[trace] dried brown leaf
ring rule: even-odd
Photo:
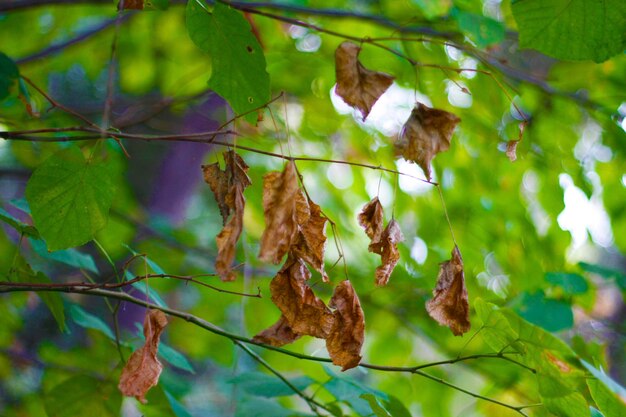
[[[301,335],[294,332],[283,314],[278,321],[273,325],[253,337],[253,341],[277,347],[289,344],[301,337]]]
[[[393,218],[384,230],[379,244],[376,245],[372,248],[374,252],[381,255],[382,263],[376,270],[376,280],[375,282],[377,286],[383,286],[388,283],[390,276],[398,262],[400,257],[397,247],[397,243],[403,241],[404,237],[398,224]]]
[[[271,298],[274,303],[280,310],[294,333],[312,336],[325,339],[328,335],[333,322],[333,315],[323,302],[313,292],[306,282],[312,276],[302,260],[290,256],[283,267],[272,280],[270,284]]]
[[[468,296],[464,278],[463,263],[459,249],[456,245],[452,252],[452,256],[451,260],[441,263],[436,287],[433,292],[433,298],[427,302],[426,308],[430,316],[442,325],[448,326],[452,331],[454,335],[461,335],[470,330]]]
[[[326,346],[333,364],[341,366],[343,371],[357,366],[361,360],[361,350],[364,340],[364,331],[365,327],[364,316],[358,297],[349,280],[345,280],[336,287],[333,295],[329,303],[330,307],[335,309],[333,314],[334,320],[331,330],[326,340]]]
[[[134,352],[129,359],[122,371],[118,387],[124,396],[135,396],[139,401],[145,404],[147,402],[145,396],[149,389],[157,384],[162,369],[162,365],[157,358],[157,353],[160,335],[168,322],[164,313],[159,310],[150,310],[146,316],[144,322],[144,328],[145,344]]]
[[[361,49],[358,45],[347,41],[340,44],[335,53],[336,65],[336,82],[337,80],[336,92],[347,104],[360,110],[364,120],[366,119],[374,104],[379,98],[389,87],[393,83],[394,77],[388,74],[372,71],[365,68],[358,60],[358,56]]]
[[[511,140],[507,142],[506,153],[506,155],[512,163],[513,162],[517,159],[516,149],[517,151],[517,146],[519,142],[519,140]]]
[[[223,172],[217,163],[203,166],[204,178],[213,192],[223,219],[224,227],[216,237],[218,252],[215,263],[216,271],[224,282],[236,279],[231,267],[236,254],[236,244],[242,232],[245,201],[243,194],[245,188],[252,184],[247,174],[248,167],[240,156],[233,151],[224,152],[225,167]]]
[[[383,208],[377,196],[375,197],[364,206],[361,212],[358,216],[358,223],[364,228],[367,235],[371,239],[370,250],[371,252],[374,245],[378,244],[381,240],[383,229]]]
[[[120,10],[143,10],[144,8],[144,0],[121,0],[118,2],[117,9]]]
[[[443,110],[430,108],[422,103],[417,103],[409,118],[403,127],[398,140],[395,145],[397,155],[402,155],[407,161],[416,162],[422,169],[429,181],[431,178],[430,163],[437,153],[445,151],[449,149],[451,137],[456,126],[461,120],[455,115]]]
[[[321,274],[324,282],[329,282],[329,279],[324,269],[324,255],[326,239],[325,227],[328,220],[322,213],[321,208],[315,203],[307,198],[302,191],[299,192],[296,206],[306,207],[306,211],[304,208],[297,210],[298,213],[308,213],[308,216],[298,215],[299,232],[293,245],[290,250],[294,257],[300,258]]]
[[[278,264],[293,244],[297,237],[298,227],[298,219],[302,220],[308,218],[305,207],[298,203],[299,188],[295,164],[291,160],[282,172],[271,172],[265,175],[263,183],[263,204],[266,227],[261,238],[259,258],[264,261]]]

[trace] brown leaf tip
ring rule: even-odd
[[[358,109],[365,120],[370,112],[372,107],[379,98],[389,87],[393,83],[394,77],[384,73],[372,71],[365,68],[358,60],[358,56],[361,48],[352,42],[346,41],[339,45],[335,52],[336,68],[336,80],[337,84],[335,92],[349,105]]]
[[[161,310],[150,310],[146,316],[144,322],[144,329],[145,342],[143,346],[135,351],[131,356],[122,371],[118,387],[124,396],[135,396],[141,403],[146,403],[145,395],[153,386],[157,385],[160,374],[162,370],[162,366],[157,357],[158,346],[161,333],[168,323],[166,315]]]
[[[448,326],[455,336],[461,335],[469,330],[471,326],[469,320],[469,307],[468,298],[463,269],[463,263],[459,249],[456,245],[452,252],[452,256],[451,260],[441,263],[436,286],[433,292],[433,298],[427,302],[426,307],[427,311],[432,318],[442,325]]]
[[[461,120],[455,115],[449,112],[443,110],[431,108],[423,104],[418,102],[412,112],[409,118],[405,123],[395,144],[396,154],[401,156],[408,161],[417,163],[423,170],[428,180],[431,180],[431,175],[430,164],[435,155],[449,149],[452,135],[456,126]]]

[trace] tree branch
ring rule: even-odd
[[[260,343],[246,337],[229,332],[203,319],[188,313],[154,304],[134,297],[126,293],[97,288],[76,289],[60,287],[49,287],[33,289],[25,286],[21,283],[2,283],[7,285],[0,286],[0,293],[31,291],[46,291],[74,293],[111,298],[136,304],[147,308],[160,310],[172,316],[180,318],[212,333],[229,339],[235,343],[240,342],[254,345],[300,359],[318,362],[332,363],[331,359],[297,353],[289,350]],[[358,365],[363,368],[388,372],[399,372],[416,374],[474,397],[515,411],[523,416],[527,416],[522,410],[529,407],[528,405],[518,406],[507,404],[491,398],[480,395],[455,385],[441,378],[436,377],[422,371],[426,364],[415,367],[394,367],[362,363]],[[453,363],[465,360],[464,358],[456,358],[446,363]],[[436,366],[444,363],[437,362],[430,366]],[[466,359],[476,359],[475,354]],[[490,353],[488,357],[499,357]]]

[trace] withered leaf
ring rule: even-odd
[[[157,358],[157,353],[160,335],[168,322],[164,313],[159,310],[150,310],[146,316],[144,322],[144,328],[145,344],[134,352],[129,359],[122,371],[118,387],[124,396],[135,396],[141,403],[147,403],[145,396],[149,389],[156,385],[163,367]]]
[[[231,281],[235,279],[231,266],[235,257],[236,244],[242,232],[245,201],[243,194],[245,188],[252,184],[247,174],[248,167],[240,156],[231,150],[224,153],[225,167],[222,172],[218,163],[202,166],[205,180],[213,192],[222,216],[224,227],[216,237],[218,252],[215,263],[216,271],[223,281]]]
[[[433,292],[433,298],[427,302],[426,307],[427,311],[432,318],[442,325],[448,326],[452,331],[454,335],[461,335],[470,330],[468,296],[464,278],[463,263],[459,249],[456,245],[452,252],[452,256],[451,260],[441,263],[436,286]]]
[[[357,45],[351,42],[345,41],[336,50],[335,54],[336,64],[336,94],[340,96],[347,104],[358,109],[365,120],[370,112],[374,104],[379,98],[389,87],[393,83],[394,77],[384,73],[372,71],[367,69],[359,62],[358,57],[361,48]]]
[[[253,341],[273,346],[278,347],[291,343],[298,339],[301,335],[294,332],[287,321],[284,315],[281,315],[278,321],[274,324],[253,337]]]
[[[397,243],[403,241],[404,237],[398,224],[393,218],[383,232],[380,242],[372,247],[371,246],[372,251],[381,255],[382,263],[376,270],[376,280],[375,282],[377,286],[383,286],[388,283],[390,276],[398,262],[400,257],[397,247]]]
[[[310,278],[311,274],[302,260],[290,256],[283,267],[272,280],[270,284],[271,298],[274,303],[282,313],[293,332],[302,335],[308,335],[325,339],[328,335],[333,322],[333,315],[324,303],[313,292],[306,282]]]
[[[301,214],[297,216],[298,218],[299,231],[293,246],[290,251],[294,256],[303,260],[320,273],[324,282],[329,282],[329,278],[324,270],[324,254],[326,239],[325,227],[328,220],[322,213],[321,208],[315,203],[306,197],[300,189],[297,199],[297,207],[302,207],[296,211]],[[303,216],[305,212],[309,216]]]
[[[507,142],[506,151],[506,155],[512,163],[513,162],[517,159],[516,149],[517,151],[517,146],[519,142],[519,140],[511,140]]]
[[[341,366],[343,371],[356,367],[361,361],[361,350],[364,340],[364,332],[365,326],[364,315],[358,297],[349,280],[345,280],[336,287],[333,295],[328,305],[336,310],[333,313],[334,321],[331,329],[326,341],[326,346],[333,364]]]
[[[412,112],[409,118],[404,125],[398,140],[395,144],[396,154],[401,155],[408,161],[415,162],[422,168],[428,180],[431,179],[430,163],[437,153],[445,151],[449,149],[451,137],[456,126],[460,122],[460,118],[453,114],[443,110],[430,108],[423,104],[418,102]]]
[[[364,206],[361,212],[358,216],[358,223],[364,228],[367,235],[371,239],[370,252],[372,247],[380,242],[383,230],[383,208],[377,196],[375,197]]]
[[[117,9],[120,10],[143,10],[144,8],[144,0],[121,0],[118,2]]]
[[[266,227],[261,238],[259,258],[264,261],[278,264],[293,244],[297,237],[298,227],[298,219],[308,219],[307,208],[297,203],[299,191],[296,169],[294,164],[291,160],[282,172],[270,172],[264,176],[263,187],[263,204]]]

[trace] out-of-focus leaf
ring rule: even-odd
[[[99,331],[112,340],[115,340],[115,336],[109,326],[100,318],[84,310],[83,308],[76,304],[73,303],[68,306],[68,314],[75,323],[83,328],[92,329]]]
[[[570,305],[564,302],[546,298],[543,292],[540,291],[534,294],[524,293],[519,301],[516,311],[526,320],[547,330],[553,332],[571,328],[573,325],[573,313]]]
[[[160,417],[164,416],[181,417],[192,417],[190,413],[185,409],[183,405],[174,398],[166,389],[161,386],[157,386],[146,394],[147,403],[139,403],[138,407],[142,417]]]
[[[18,233],[35,238],[39,238],[39,233],[34,227],[27,224],[23,223],[6,211],[0,207],[0,220],[7,224],[17,231]]]
[[[79,148],[73,146],[58,152],[46,160],[34,171],[27,184],[25,194],[31,209],[35,225],[51,250],[65,249],[83,244],[92,239],[97,231],[105,227],[108,221],[109,209],[115,195],[118,176],[112,164],[85,159]]]
[[[295,394],[293,390],[282,381],[275,377],[258,372],[247,372],[236,376],[228,380],[229,383],[238,385],[236,386],[242,389],[248,394],[271,398],[272,397],[289,396]],[[316,381],[306,376],[301,376],[296,378],[290,378],[288,381],[300,390],[304,390]]]
[[[235,416],[238,417],[312,417],[312,414],[293,411],[284,407],[274,400],[261,397],[244,397],[239,402]]]
[[[187,358],[180,352],[176,350],[168,345],[163,343],[159,343],[158,348],[158,353],[160,357],[171,365],[175,367],[193,374],[195,373],[193,367]]]
[[[382,405],[377,397],[371,394],[362,394],[359,398],[365,399],[368,403],[370,407],[372,412],[378,417],[393,417]]]
[[[339,45],[335,53],[336,80],[337,84],[335,91],[347,104],[358,109],[361,113],[364,121],[366,119],[376,101],[389,87],[393,83],[394,77],[384,73],[372,71],[365,68],[358,59],[358,55],[361,49],[357,44],[347,41]]]
[[[595,264],[591,264],[584,262],[579,262],[578,266],[579,265],[584,271],[596,274],[606,279],[615,279],[616,284],[623,290],[626,290],[626,274],[621,271]]]
[[[545,274],[546,281],[554,285],[562,287],[564,291],[568,294],[574,295],[586,293],[588,289],[588,284],[585,278],[579,274],[571,273],[554,272],[550,272]]]
[[[623,51],[626,39],[626,4],[620,0],[611,0],[590,2],[586,0],[552,1],[548,2],[541,0],[513,0],[512,5],[512,10],[519,29],[520,47],[525,48],[532,48],[559,59],[572,60],[592,60],[596,62],[602,62]]]
[[[484,48],[490,45],[501,42],[504,38],[505,34],[505,28],[503,23],[481,14],[477,14],[464,11],[457,8],[453,8],[450,14],[457,22],[460,30],[465,34],[480,48]]]
[[[100,381],[94,378],[83,375],[78,375],[70,378],[52,388],[49,392],[44,393],[44,406],[48,417],[71,417],[82,416],[105,417],[119,417],[121,410],[122,397],[112,382],[108,381]]]
[[[411,417],[411,414],[400,400],[392,395],[389,395],[389,399],[384,402],[386,408],[393,417]]]
[[[146,403],[145,395],[150,389],[157,384],[162,370],[162,366],[157,357],[158,348],[160,335],[167,324],[167,319],[164,313],[159,310],[150,310],[145,318],[144,325],[144,330],[145,344],[139,349],[132,354],[122,371],[118,387],[125,396],[135,396],[141,403]]]
[[[29,241],[34,251],[40,256],[45,259],[63,263],[64,264],[89,271],[97,274],[99,271],[92,256],[81,252],[73,248],[52,252],[48,251],[47,247],[44,241],[30,238]]]
[[[618,396],[622,398],[626,398],[626,389],[608,375],[602,369],[598,369],[589,363],[583,360],[580,361],[586,369],[596,378],[604,384],[607,388]]]
[[[212,61],[212,75],[208,86],[221,96],[227,100],[237,114],[241,114],[261,106],[270,100],[270,80],[266,68],[266,63],[263,51],[257,39],[252,32],[250,25],[240,12],[220,2],[216,2],[212,14],[208,13],[198,0],[189,0],[187,6],[187,29],[192,40],[199,48],[211,55]],[[250,123],[255,123],[257,118],[256,114],[252,113],[245,117]]]
[[[159,264],[152,259],[147,255],[143,255],[145,256],[142,256],[146,261],[148,265],[154,272],[154,273],[162,275],[167,275],[165,271],[161,268]],[[139,253],[129,246],[123,242],[122,246],[123,246],[127,249],[134,255],[139,255]]]
[[[0,101],[4,100],[4,99],[10,95],[12,87],[17,83],[19,76],[19,70],[17,66],[14,61],[5,54],[0,51]]]
[[[324,384],[324,387],[339,401],[347,403],[355,411],[360,415],[367,416],[372,412],[368,402],[360,396],[364,394],[371,394],[384,400],[388,399],[387,394],[369,387],[359,382],[349,375],[344,373],[340,374],[336,373],[329,366],[324,366],[324,370],[332,379]]]
[[[594,379],[587,379],[587,385],[596,404],[605,417],[611,417],[626,416],[626,407],[625,400],[620,398],[610,390],[599,380],[594,378]]]

